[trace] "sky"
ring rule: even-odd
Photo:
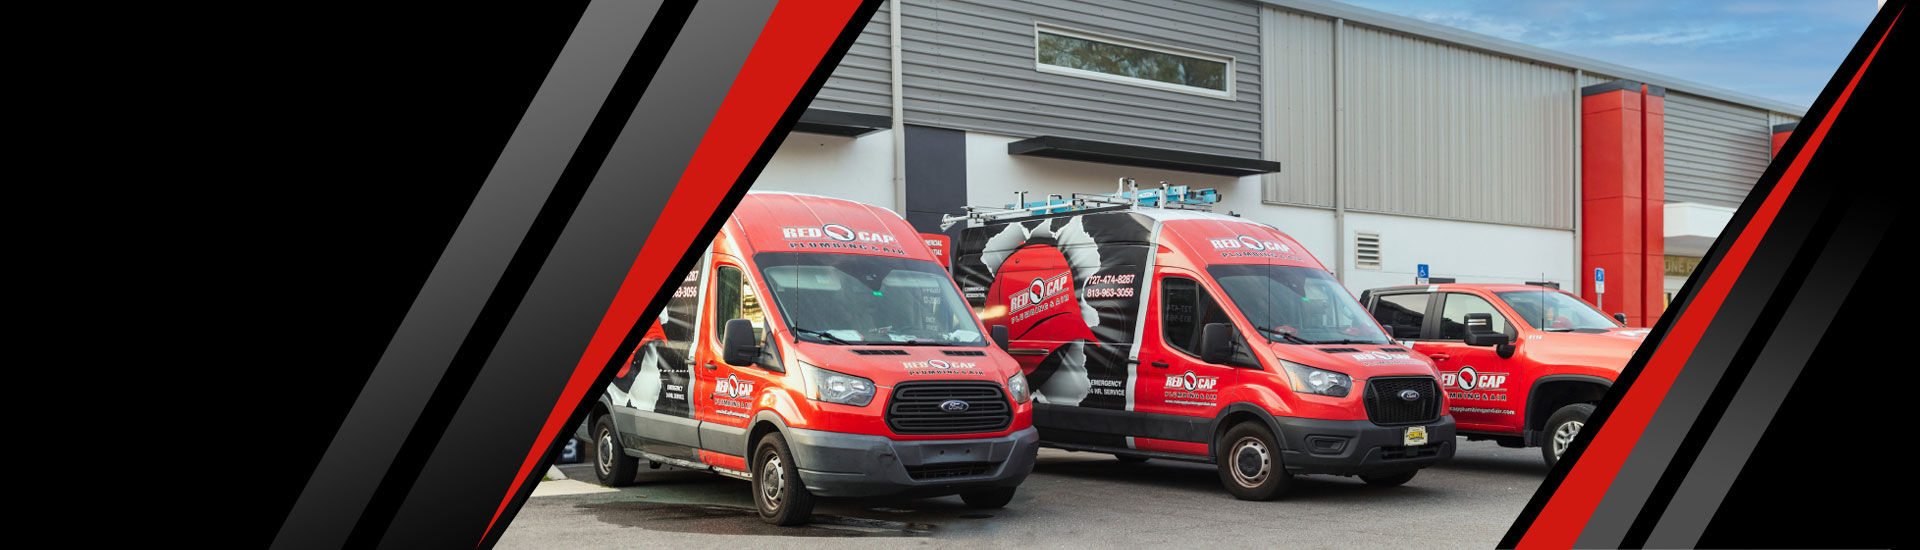
[[[1744,0],[1713,2],[1622,0],[1614,1],[1514,0],[1342,0],[1353,5],[1577,55],[1804,107],[1811,105],[1877,12],[1876,0],[1788,1]]]

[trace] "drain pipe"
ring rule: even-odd
[[[891,111],[891,136],[893,147],[893,182],[896,212],[905,215],[907,203],[906,192],[906,143],[903,117],[904,111],[903,104],[901,20],[901,0],[889,0],[889,43]]]
[[[1573,270],[1571,284],[1576,295],[1579,294],[1583,274],[1585,270],[1583,244],[1583,212],[1584,208],[1583,189],[1583,144],[1582,140],[1583,124],[1583,98],[1581,82],[1585,79],[1583,70],[1575,69],[1573,79],[1572,152],[1572,173],[1573,231],[1572,254]]]
[[[1343,286],[1347,285],[1348,255],[1347,249],[1349,241],[1346,231],[1346,213],[1344,201],[1344,165],[1345,155],[1344,128],[1346,121],[1343,78],[1346,72],[1343,68],[1343,53],[1344,19],[1335,18],[1334,22],[1332,66],[1333,76],[1332,82],[1335,117],[1332,133],[1334,169],[1332,175],[1334,190],[1335,259],[1335,277]]]

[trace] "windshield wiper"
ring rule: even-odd
[[[1297,344],[1312,345],[1325,343],[1302,338],[1292,333],[1278,330],[1261,327],[1255,327],[1260,331],[1276,335],[1284,339]]]
[[[851,342],[832,335],[826,332],[800,328],[795,327],[790,329],[794,332],[813,336],[827,342],[834,343],[841,345],[858,345],[854,342]]]

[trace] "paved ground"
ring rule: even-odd
[[[885,502],[821,501],[811,526],[789,529],[765,525],[754,516],[748,483],[715,475],[667,469],[642,471],[640,484],[615,491],[592,484],[593,474],[585,464],[561,467],[572,480],[543,482],[500,540],[499,548],[604,547],[751,548],[828,545],[849,548],[922,546],[972,548],[1040,547],[1129,548],[1150,546],[1263,547],[1489,547],[1498,541],[1546,473],[1537,449],[1506,449],[1489,442],[1464,442],[1452,461],[1424,470],[1403,488],[1375,488],[1348,477],[1300,476],[1287,496],[1272,502],[1240,502],[1225,492],[1211,466],[1159,460],[1127,465],[1105,455],[1042,449],[1037,466],[1008,508],[982,511],[965,508],[957,497]]]

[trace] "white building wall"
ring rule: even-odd
[[[1574,245],[1572,231],[1388,215],[1348,212],[1347,224],[1349,247],[1357,232],[1379,233],[1381,252],[1381,269],[1357,269],[1349,257],[1345,284],[1355,292],[1371,288],[1414,283],[1418,264],[1429,264],[1431,277],[1451,277],[1462,283],[1522,283],[1542,280],[1559,283],[1563,289],[1577,290],[1574,260],[1569,252]]]
[[[854,138],[797,132],[789,134],[753,185],[753,191],[786,191],[830,196],[893,209],[895,204],[892,180],[892,144],[889,130],[882,130]]]
[[[1012,203],[1015,191],[1027,191],[1029,200],[1038,200],[1050,193],[1112,193],[1119,177],[1132,177],[1143,187],[1156,187],[1160,181],[1219,190],[1222,200],[1215,212],[1235,212],[1248,219],[1275,226],[1293,237],[1331,269],[1336,261],[1347,262],[1346,285],[1356,294],[1365,289],[1413,283],[1417,264],[1428,263],[1433,277],[1452,277],[1466,283],[1519,283],[1544,280],[1560,283],[1563,288],[1576,288],[1576,268],[1570,253],[1574,239],[1572,231],[1357,212],[1348,212],[1346,241],[1350,251],[1357,232],[1379,233],[1383,268],[1376,270],[1356,268],[1351,257],[1336,259],[1334,213],[1328,209],[1277,205],[1261,202],[1262,182],[1259,176],[1239,178],[1076,161],[1008,155],[1006,146],[1018,138],[981,133],[966,134],[968,205],[997,206]],[[802,192],[832,196],[890,208],[894,203],[891,176],[891,142],[885,130],[857,138],[791,133],[755,184],[753,189]]]

